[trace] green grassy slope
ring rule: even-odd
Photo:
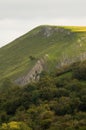
[[[14,79],[24,74],[35,64],[36,60],[30,60],[30,58],[28,57],[32,56],[38,58],[42,57],[46,55],[48,56],[48,58],[49,64],[51,69],[54,61],[54,66],[56,61],[57,64],[57,61],[65,55],[65,56],[69,56],[69,58],[73,57],[80,54],[81,53],[86,51],[86,27],[63,27],[53,26],[49,26],[45,25],[47,26],[40,26],[32,30],[26,34],[17,39],[9,44],[1,48],[0,49],[0,82],[4,80],[6,78],[10,78]]]

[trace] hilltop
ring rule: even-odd
[[[17,39],[5,46],[1,48],[0,49],[0,83],[6,79],[8,78],[14,81],[19,78],[23,76],[28,74],[31,69],[32,69],[39,59],[46,57],[47,60],[46,69],[48,65],[48,71],[52,71],[52,69],[56,68],[58,64],[59,63],[65,61],[70,62],[69,59],[73,59],[84,58],[85,60],[86,44],[86,27],[68,27],[52,26],[45,25],[43,26],[39,26]]]

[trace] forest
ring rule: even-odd
[[[73,64],[69,66],[65,66],[59,69],[57,69],[50,73],[46,72],[45,71],[40,74],[40,80],[36,82],[33,82],[23,87],[13,84],[10,79],[6,79],[3,83],[2,88],[0,91],[0,130],[86,130],[86,61],[82,62],[73,63]]]

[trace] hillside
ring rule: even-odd
[[[0,130],[41,130],[86,130],[86,27],[71,27],[67,26],[63,27],[53,26],[49,26],[40,26],[32,30],[31,31],[5,46],[0,49],[0,108]],[[36,80],[36,82],[32,81]]]
[[[43,72],[39,81],[35,83],[32,83],[28,84],[24,87],[20,87],[13,84],[10,84],[6,83],[2,91],[0,91],[0,130],[51,130],[86,130],[86,61],[82,62],[78,62],[70,65],[71,66],[66,66],[66,68],[61,68],[60,70],[56,69],[51,73],[50,74],[45,72]]]
[[[47,60],[48,70],[53,70],[51,69],[56,68],[57,65],[60,60],[69,59],[73,58],[72,59],[76,58],[76,60],[78,56],[83,57],[81,56],[85,57],[86,47],[86,27],[63,27],[53,26],[49,26],[45,25],[47,26],[40,26],[32,30],[26,34],[17,39],[9,44],[1,48],[0,49],[0,82],[1,84],[3,80],[9,78],[13,80],[15,80],[20,77],[27,74],[34,66],[38,60],[42,57],[43,57],[47,56]]]

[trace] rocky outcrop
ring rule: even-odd
[[[57,64],[57,68],[60,68],[66,65],[69,65],[75,62],[83,61],[86,60],[86,52],[82,53],[80,55],[72,57],[70,57],[63,55],[60,59]]]
[[[62,27],[55,27],[49,26],[45,26],[43,27],[42,27],[39,33],[46,37],[49,37],[56,33],[57,34],[61,34],[65,36],[67,36],[68,34],[68,36],[73,33],[71,31],[70,29],[66,29]]]
[[[44,63],[45,63],[44,59],[41,59],[37,61],[37,62],[31,70],[25,75],[15,80],[15,82],[17,85],[24,86],[29,83],[31,82],[38,81],[40,77],[40,73],[43,71],[44,67]]]

